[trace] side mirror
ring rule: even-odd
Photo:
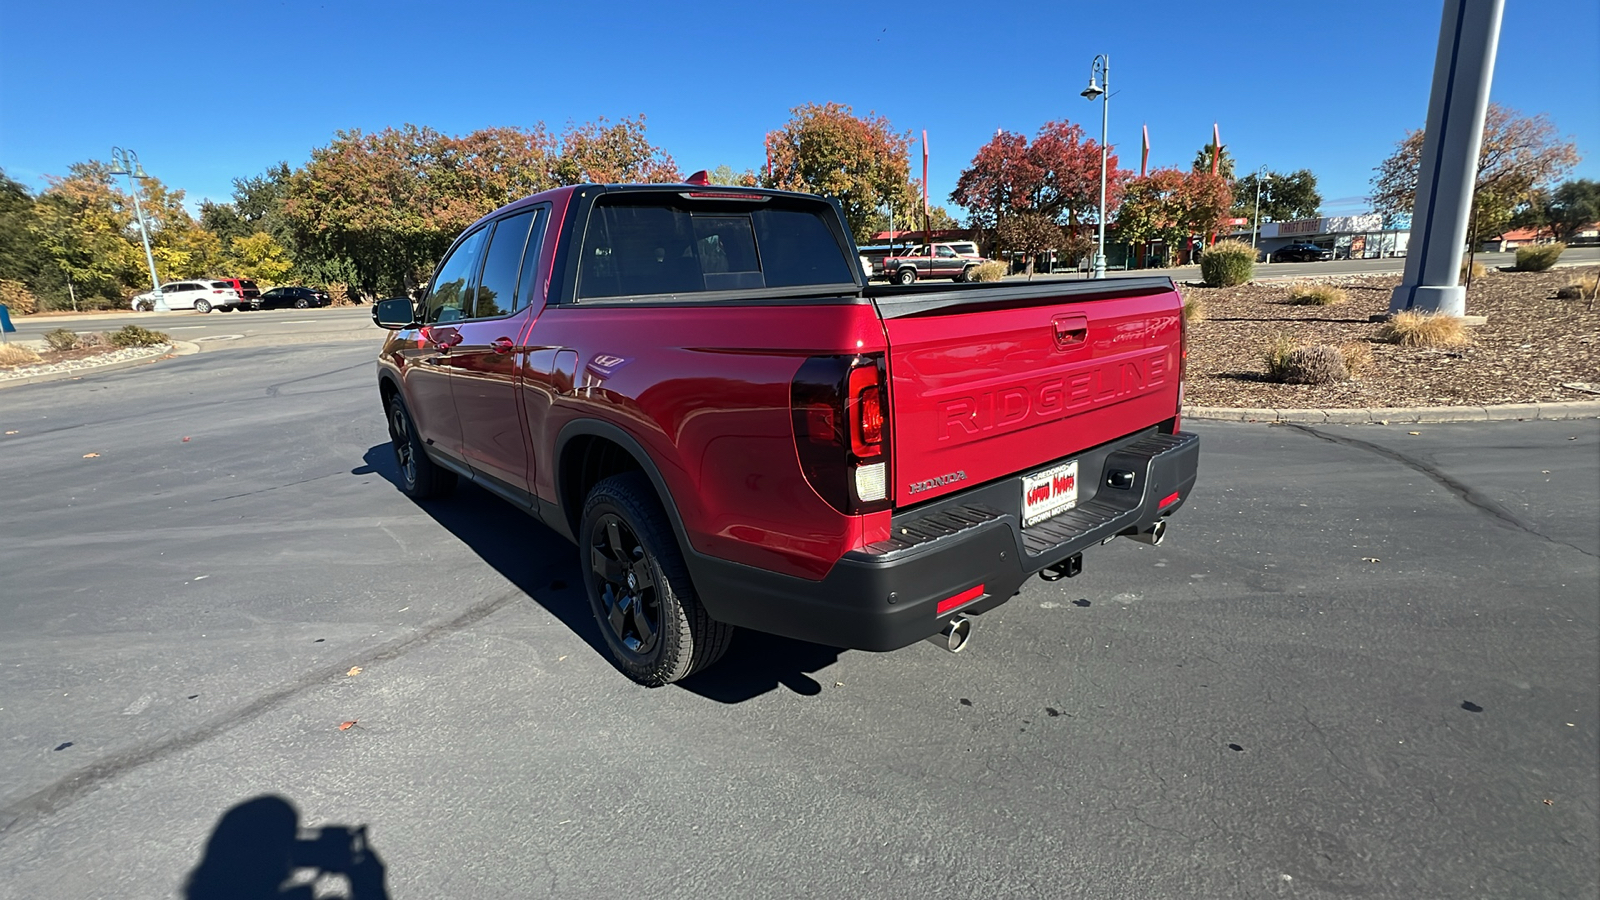
[[[373,322],[379,327],[391,330],[400,330],[416,323],[415,306],[409,297],[399,297],[379,301],[374,304],[372,311]]]

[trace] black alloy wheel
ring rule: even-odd
[[[591,537],[590,564],[598,584],[599,598],[610,637],[635,654],[646,656],[655,648],[660,628],[660,606],[657,594],[657,580],[642,545],[628,524],[613,512],[598,517],[596,529]]]
[[[715,663],[727,651],[734,628],[710,618],[699,602],[671,524],[649,478],[635,470],[606,478],[589,492],[578,531],[580,551],[584,553],[584,582],[591,610],[619,671],[650,688],[676,682]]]
[[[388,420],[391,442],[400,476],[399,488],[406,495],[417,500],[443,497],[451,493],[457,482],[457,474],[439,466],[427,457],[405,404],[397,392],[390,398],[388,406]]]

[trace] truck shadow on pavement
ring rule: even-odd
[[[416,504],[505,578],[584,640],[599,657],[610,663],[610,654],[587,602],[577,548],[520,509],[463,480],[452,498]],[[723,660],[706,671],[680,682],[675,686],[717,702],[732,704],[745,701],[782,687],[805,697],[821,694],[822,685],[809,675],[836,663],[842,650],[741,629]],[[399,475],[390,444],[371,446],[356,473],[376,473],[398,488]]]
[[[260,795],[233,806],[220,817],[206,843],[202,859],[186,876],[182,890],[183,900],[252,900],[270,898],[309,900],[314,897],[343,898],[347,900],[387,900],[385,864],[368,844],[366,826],[329,825],[318,829],[302,829],[299,812],[291,802],[277,795]],[[328,893],[331,882],[343,880],[347,893]]]

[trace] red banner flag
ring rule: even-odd
[[[1211,170],[1211,174],[1218,175],[1219,167],[1221,146],[1218,125],[1214,121],[1214,131],[1212,152],[1213,154]]]
[[[1147,124],[1143,126],[1143,142],[1140,177],[1145,177],[1147,173],[1147,167],[1150,147]]]
[[[924,208],[925,216],[929,213],[928,190],[928,166],[929,152],[927,134],[926,130],[922,131],[923,180]]]

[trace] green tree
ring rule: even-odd
[[[1192,172],[1210,173],[1212,169],[1212,159],[1219,149],[1214,142],[1208,142],[1198,151],[1192,166]],[[1217,169],[1219,175],[1231,182],[1234,180],[1235,168],[1235,162],[1228,149],[1227,145],[1221,145]]]
[[[783,128],[767,133],[766,144],[772,170],[762,178],[765,186],[820,194],[837,199],[857,241],[865,242],[881,206],[894,208],[896,221],[910,221],[914,210],[916,221],[921,221],[921,199],[911,186],[909,160],[910,134],[895,132],[887,119],[874,113],[858,118],[849,106],[836,103],[802,105],[791,109],[791,119]]]
[[[1193,236],[1203,237],[1216,232],[1232,207],[1232,194],[1226,179],[1205,171],[1182,172],[1175,169],[1159,169],[1144,177],[1131,179],[1125,190],[1123,200],[1117,211],[1116,232],[1123,242],[1139,244],[1160,240],[1169,248],[1168,262],[1175,260],[1177,251]]]
[[[139,290],[148,290],[148,275],[130,197],[113,186],[108,164],[91,161],[72,164],[67,177],[47,177],[49,185],[36,201],[34,223],[28,227],[51,266],[68,282],[83,304],[91,307],[120,305],[124,298]],[[54,297],[52,305],[66,298]]]
[[[37,294],[41,269],[48,263],[38,241],[31,229],[36,223],[35,200],[26,187],[10,178],[0,168],[0,280],[24,282]]]
[[[731,186],[754,187],[759,184],[759,175],[752,169],[747,169],[742,172],[737,172],[730,166],[726,164],[721,164],[709,172],[710,181],[714,184]]]
[[[1281,222],[1316,216],[1319,212],[1322,199],[1317,187],[1316,176],[1307,168],[1287,174],[1269,171],[1265,177],[1260,179],[1260,219],[1264,222]],[[1234,205],[1231,215],[1253,220],[1256,210],[1255,204],[1258,175],[1253,172],[1237,180],[1232,186]]]
[[[671,183],[681,181],[682,177],[672,157],[648,141],[645,134],[645,117],[640,115],[633,119],[625,118],[611,126],[605,118],[579,126],[570,126],[561,139],[559,156],[554,162],[555,182],[562,184],[597,183]]]
[[[1510,214],[1533,203],[1540,189],[1550,189],[1579,159],[1575,143],[1561,138],[1546,115],[1527,116],[1493,102],[1489,103],[1477,167],[1470,232],[1473,239],[1502,232],[1485,229],[1497,222],[1502,229],[1508,223]],[[1371,200],[1376,210],[1394,219],[1407,220],[1414,210],[1424,136],[1421,130],[1409,131],[1393,153],[1375,169]]]
[[[1567,240],[1577,232],[1600,220],[1600,182],[1588,179],[1577,179],[1564,182],[1552,190],[1537,190],[1513,218],[1512,226],[1548,231],[1558,240]]]
[[[243,278],[248,278],[264,285],[278,285],[295,268],[288,252],[272,235],[264,231],[257,232],[235,239],[225,255],[231,273]]]
[[[1023,255],[1026,260],[1026,270],[1031,279],[1036,256],[1046,251],[1059,248],[1064,244],[1063,230],[1053,219],[1041,212],[1027,211],[1004,216],[999,221],[995,231],[1000,249]]]

